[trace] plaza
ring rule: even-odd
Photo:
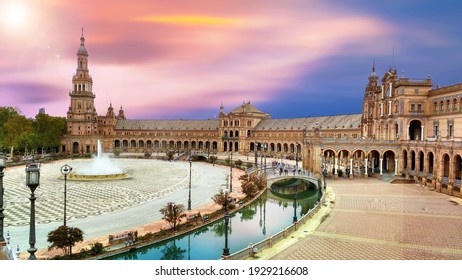
[[[373,178],[350,181],[342,179],[328,181],[328,206],[324,207],[310,222],[301,227],[283,242],[259,253],[256,259],[291,260],[462,260],[462,237],[460,233],[462,228],[462,200],[436,192],[417,184],[394,184]]]
[[[67,181],[67,226],[78,227],[84,231],[84,239],[89,240],[100,237],[106,240],[109,234],[114,234],[152,223],[163,219],[158,210],[170,201],[187,206],[189,179],[189,163],[182,161],[164,161],[152,159],[116,159],[117,164],[133,177],[125,180],[88,182],[82,181]],[[75,171],[90,163],[90,159],[85,160],[79,159],[73,160],[69,159],[41,165],[41,183],[36,192],[37,199],[36,215],[37,249],[46,249],[48,245],[46,241],[48,232],[55,229],[63,224],[64,186],[64,180],[59,179],[61,166],[68,163]],[[25,185],[25,177],[24,166],[19,166],[6,169],[4,180],[5,192],[5,233],[9,231],[14,249],[18,244],[22,253],[29,247],[29,239],[30,191]],[[193,209],[210,203],[212,197],[228,184],[229,169],[204,163],[193,162],[191,172],[191,193]],[[240,173],[236,171],[236,176]]]

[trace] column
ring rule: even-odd
[[[353,160],[354,159],[350,158],[350,173],[349,176],[351,180],[353,177]]]
[[[367,171],[368,167],[368,160],[366,157],[365,162],[365,176],[367,179],[368,175]]]
[[[398,159],[395,159],[395,170],[394,175],[398,175]]]
[[[389,158],[386,158],[386,170],[389,170]]]
[[[421,139],[419,139],[423,141],[424,139],[424,126],[421,126]]]
[[[371,174],[375,173],[374,172],[374,169],[375,159],[376,158],[372,157],[371,164]]]
[[[337,179],[338,177],[338,159],[336,155],[335,158],[335,164],[334,166],[335,170],[334,179]]]
[[[381,158],[379,159],[379,163],[380,167],[379,165],[380,171],[380,173],[378,174],[382,175],[382,166],[383,158]]]
[[[409,127],[410,127],[408,124],[406,132],[407,138],[405,139],[409,140],[410,139],[409,134]]]

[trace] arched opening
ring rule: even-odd
[[[454,161],[454,179],[459,181],[461,180],[462,176],[462,159],[460,155],[456,155]],[[459,183],[460,186],[460,181]]]
[[[239,131],[237,129],[235,132],[235,137],[239,137]]]
[[[128,148],[129,144],[128,146],[128,140],[123,140],[122,143],[122,147],[124,148]]]
[[[422,140],[421,137],[421,127],[422,125],[420,121],[418,120],[414,120],[410,122],[409,129],[409,140]]]
[[[183,149],[185,150],[189,150],[190,149],[189,145],[189,141],[184,141],[183,145]]]
[[[443,176],[442,181],[444,186],[447,187],[448,180],[449,176],[450,162],[450,158],[448,154],[444,154],[443,159]]]
[[[370,171],[372,173],[379,173],[380,171],[380,153],[376,150],[372,150],[369,154],[368,159],[369,157],[369,161]]]
[[[388,150],[388,151],[385,152],[383,156],[383,163],[382,169],[383,167],[383,172],[387,172],[390,173],[394,172],[395,168],[395,155],[393,151]]]
[[[147,148],[152,148],[152,141],[151,140],[147,140],[146,143]]]
[[[416,163],[416,156],[415,151],[411,151],[411,167],[410,165],[411,171],[411,175],[415,175]]]
[[[274,143],[270,143],[270,152],[275,152],[275,144]]]
[[[421,176],[424,170],[424,154],[421,150],[418,154],[419,168],[418,167],[419,175],[420,176]]]
[[[234,149],[235,152],[238,152],[239,148],[239,142],[235,142],[234,145],[235,148]]]
[[[132,148],[136,148],[136,141],[135,140],[131,140],[130,143],[130,147]]]
[[[120,148],[120,140],[115,140],[114,143],[114,147],[116,148]]]
[[[234,137],[234,133],[231,129],[231,131],[229,131],[229,137]]]
[[[143,148],[144,146],[144,141],[143,140],[139,140],[138,143],[138,147]]]
[[[169,141],[169,149],[174,149],[175,147],[175,142],[173,141]]]
[[[430,152],[428,153],[428,157],[427,161],[428,159],[427,165],[428,163],[428,177],[433,177],[434,161],[434,156],[432,152]]]
[[[223,145],[223,149],[225,153],[227,150],[227,145],[228,147],[227,142],[224,142]]]
[[[72,148],[73,146],[72,151],[72,153],[75,154],[79,154],[79,144],[78,142],[74,142]]]
[[[255,145],[252,141],[250,144],[250,152],[254,152],[255,150]]]
[[[406,173],[407,172],[408,164],[408,154],[407,150],[403,150],[403,165],[402,163],[403,169],[403,173]]]

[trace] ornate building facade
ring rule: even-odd
[[[247,156],[257,163],[259,157],[270,157],[276,159],[293,158],[301,161],[300,167],[318,174],[324,169],[334,178],[343,177],[353,179],[357,177],[384,176],[412,178],[419,183],[451,195],[462,197],[460,189],[462,173],[462,84],[445,87],[434,86],[430,78],[418,80],[398,76],[396,70],[390,67],[380,80],[373,66],[365,88],[362,113],[357,114],[299,118],[273,119],[270,114],[260,111],[250,101],[226,113],[222,104],[218,118],[207,120],[137,120],[127,119],[121,106],[117,115],[111,103],[105,115],[97,115],[94,103],[95,95],[92,91],[93,82],[88,69],[88,54],[83,33],[77,55],[77,68],[72,80],[72,89],[69,93],[70,105],[67,115],[67,134],[62,141],[62,151],[72,154],[96,153],[98,138],[103,142],[104,150],[110,152],[118,149],[122,152],[165,152],[169,150],[189,152],[193,151],[205,154],[232,152]]]

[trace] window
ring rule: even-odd
[[[413,112],[415,111],[415,104],[411,104],[411,108],[410,111]]]
[[[438,106],[437,102],[434,102],[434,113],[436,114],[438,111]]]
[[[417,104],[417,112],[422,112],[422,104]]]
[[[419,94],[419,89],[414,89],[415,94]]]

